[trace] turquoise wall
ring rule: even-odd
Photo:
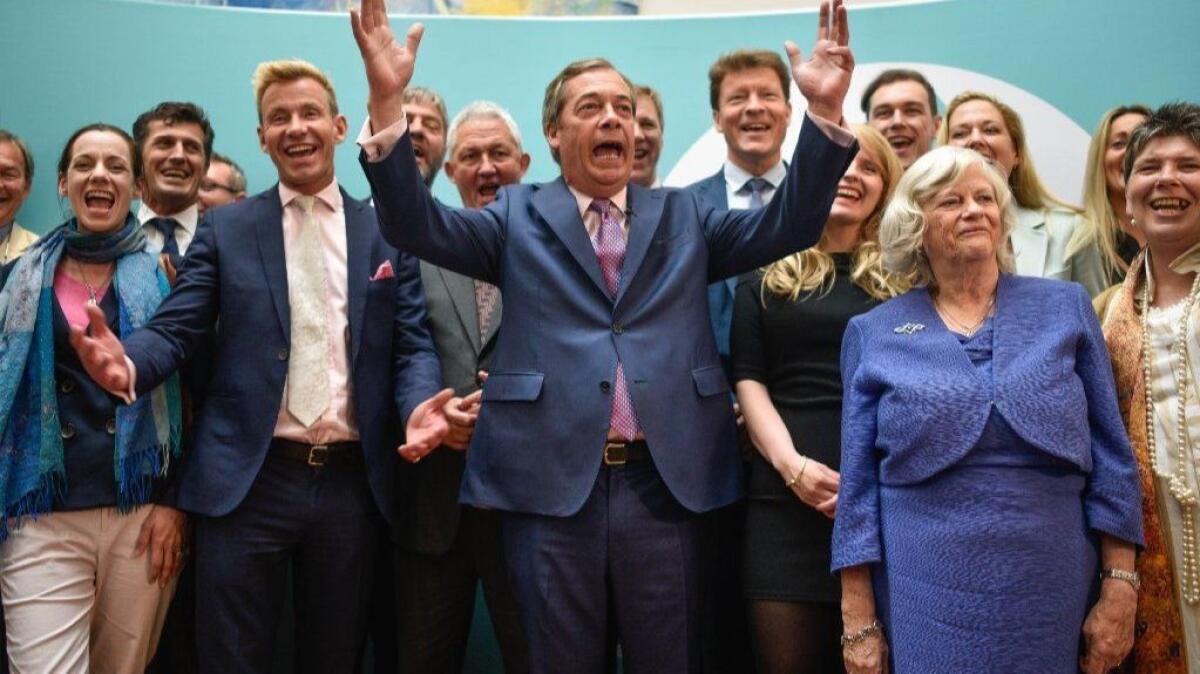
[[[365,81],[346,15],[161,5],[125,0],[0,0],[0,49],[7,56],[0,75],[0,126],[18,133],[31,143],[39,165],[33,193],[18,220],[42,232],[64,219],[55,189],[54,166],[63,141],[74,128],[96,120],[128,127],[139,112],[164,99],[193,100],[207,109],[217,133],[216,148],[245,166],[253,192],[274,182],[274,169],[258,148],[250,74],[260,60],[302,57],[330,72],[354,134],[365,117]],[[852,10],[852,44],[859,62],[908,61],[946,64],[1007,80],[1048,101],[1089,131],[1108,106],[1134,100],[1155,104],[1174,98],[1200,98],[1200,3],[1193,0],[1004,0],[959,0]],[[666,142],[659,172],[663,175],[710,123],[705,69],[719,53],[744,45],[779,49],[786,38],[810,46],[816,18],[810,13],[695,19],[654,18],[587,20],[430,18],[415,80],[443,92],[452,111],[476,98],[493,99],[510,109],[525,133],[533,161],[529,179],[549,180],[558,174],[539,133],[542,88],[568,60],[590,55],[606,55],[632,78],[660,88],[666,108]],[[350,140],[338,152],[341,182],[356,196],[368,194]],[[434,191],[448,203],[458,203],[456,194],[443,176]],[[392,24],[402,33],[409,20],[397,17]]]

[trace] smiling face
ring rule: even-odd
[[[777,74],[771,68],[760,67],[728,73],[721,82],[717,109],[714,113],[714,127],[725,137],[729,159],[736,165],[754,175],[760,175],[780,161],[780,151],[790,118],[791,110]]]
[[[568,80],[564,87],[563,105],[556,124],[547,127],[545,132],[548,144],[557,153],[564,178],[569,185],[594,198],[609,198],[616,194],[628,184],[632,170],[634,137],[634,102],[629,84],[615,71],[606,67],[586,71]]]
[[[941,120],[930,107],[928,93],[920,83],[910,80],[899,80],[879,87],[871,96],[868,123],[886,138],[906,169],[918,158],[929,151]]]
[[[1160,251],[1172,259],[1200,241],[1200,148],[1187,137],[1176,135],[1156,138],[1148,142],[1135,160],[1126,187],[1126,197],[1129,211],[1153,251]]]
[[[495,200],[498,189],[502,186],[519,182],[527,169],[530,161],[529,155],[520,151],[507,126],[501,119],[484,117],[464,122],[457,127],[453,156],[446,163],[446,175],[457,186],[464,208],[481,208]]]
[[[980,166],[972,165],[967,168],[957,181],[937,192],[922,205],[925,219],[924,248],[935,275],[939,269],[996,259],[1000,243],[1002,221],[999,204],[993,187]]]
[[[838,184],[836,196],[831,209],[828,221],[830,225],[849,224],[861,226],[871,215],[878,205],[884,191],[884,171],[881,159],[868,150],[864,144],[861,148]]]
[[[948,143],[954,146],[963,147],[975,150],[994,163],[1007,179],[1020,160],[1015,143],[1000,111],[996,106],[986,100],[974,99],[963,103],[953,110],[948,121]]]
[[[94,233],[104,233],[114,231],[122,226],[128,213],[133,191],[133,167],[129,144],[123,137],[109,131],[87,131],[75,139],[70,150],[70,157],[65,173],[59,176],[59,194],[68,198],[81,229]]]
[[[446,126],[438,108],[434,105],[414,100],[404,104],[404,109],[419,170],[424,180],[428,183],[433,175],[441,168],[446,149]]]
[[[153,120],[149,124],[142,150],[143,169],[140,187],[142,200],[156,213],[168,215],[180,212],[195,203],[200,184],[205,172],[204,132],[200,125],[195,123],[168,123],[162,120]]]
[[[261,149],[270,156],[277,169],[281,183],[303,194],[314,195],[334,180],[334,153],[336,146],[345,138],[346,122],[344,116],[332,114],[328,93],[316,80],[304,77],[299,79],[272,84],[264,91],[261,101],[262,117],[258,131]]]
[[[642,94],[637,97],[634,158],[632,181],[647,187],[652,186],[656,179],[656,168],[661,153],[663,141],[663,128],[654,101],[650,95]]]
[[[1131,132],[1147,118],[1143,115],[1136,112],[1124,114],[1112,120],[1103,157],[1106,186],[1110,192],[1122,193],[1124,189],[1123,167],[1126,148]]]
[[[21,206],[29,195],[30,190],[29,179],[25,172],[25,159],[21,150],[14,142],[0,142],[0,226],[5,226],[12,222]]]

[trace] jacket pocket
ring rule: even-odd
[[[729,383],[722,366],[716,365],[692,370],[692,376],[698,393],[702,398],[730,391]]]
[[[535,372],[496,372],[490,374],[483,387],[482,401],[534,401],[539,398],[543,386],[544,374]]]

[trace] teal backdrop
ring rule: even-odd
[[[368,193],[352,141],[365,115],[366,83],[345,15],[212,8],[118,0],[0,0],[0,46],[7,61],[0,71],[0,126],[23,136],[32,146],[38,166],[33,193],[17,219],[34,230],[44,231],[64,220],[65,211],[56,194],[55,164],[63,141],[78,126],[98,120],[129,127],[139,112],[165,99],[193,100],[206,109],[216,130],[216,147],[246,168],[252,192],[274,183],[274,168],[258,147],[250,74],[259,61],[289,57],[309,59],[331,74],[352,134],[337,154],[340,181],[357,197]],[[1048,102],[1089,133],[1104,110],[1125,100],[1157,104],[1173,98],[1200,98],[1200,3],[1193,0],[954,0],[851,9],[852,45],[859,63],[904,61],[952,66],[1008,82]],[[816,20],[812,11],[763,15],[698,18],[529,19],[429,18],[414,80],[442,91],[452,112],[473,99],[493,99],[511,110],[523,131],[533,160],[527,179],[552,180],[558,172],[539,133],[543,86],[563,64],[578,57],[608,56],[633,79],[659,88],[665,103],[666,135],[659,175],[666,176],[682,155],[711,125],[706,70],[721,52],[745,46],[779,49],[786,38],[809,48]],[[443,175],[434,187],[437,197],[458,204],[458,196]],[[393,17],[393,26],[402,33],[411,18]]]
[[[295,57],[310,60],[331,74],[352,133],[337,155],[340,182],[356,197],[368,195],[352,141],[365,117],[366,84],[345,15],[194,7],[121,0],[0,0],[0,48],[6,59],[0,71],[0,126],[27,139],[38,163],[33,192],[17,220],[42,233],[66,218],[56,193],[55,165],[63,142],[74,128],[98,120],[129,128],[138,113],[165,99],[192,100],[206,108],[216,132],[215,149],[234,158],[246,169],[252,193],[273,185],[275,171],[258,146],[251,73],[259,61]],[[1106,108],[1134,100],[1154,105],[1173,99],[1200,97],[1200,3],[1195,0],[955,0],[851,9],[852,46],[860,64],[908,62],[948,66],[1009,83],[1047,103],[1089,133]],[[414,81],[442,91],[452,112],[474,99],[491,99],[510,109],[523,131],[533,160],[528,180],[552,180],[558,172],[540,135],[540,108],[544,85],[568,60],[605,55],[633,79],[659,88],[665,105],[665,144],[659,169],[664,178],[711,125],[706,73],[709,64],[722,52],[746,46],[777,49],[789,38],[808,49],[816,27],[814,12],[699,18],[528,19],[429,18]],[[496,652],[480,610],[468,660],[468,671],[498,671]],[[438,198],[457,205],[454,189],[443,176],[434,187]],[[394,17],[392,26],[402,34],[411,18]],[[853,100],[846,111],[849,121],[861,121]]]

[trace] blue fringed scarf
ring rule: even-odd
[[[170,289],[156,257],[145,251],[146,240],[137,221],[130,214],[121,230],[100,235],[80,231],[74,218],[43,237],[19,258],[0,293],[0,501],[5,513],[0,525],[0,541],[7,537],[10,524],[19,524],[22,517],[51,511],[56,494],[67,488],[56,394],[53,322],[53,276],[63,253],[86,262],[117,261],[111,292],[116,292],[119,311],[119,337],[123,338],[148,321]],[[154,478],[165,475],[171,458],[180,456],[181,400],[177,373],[130,405],[117,404],[114,468],[119,510],[126,511],[147,502]]]

